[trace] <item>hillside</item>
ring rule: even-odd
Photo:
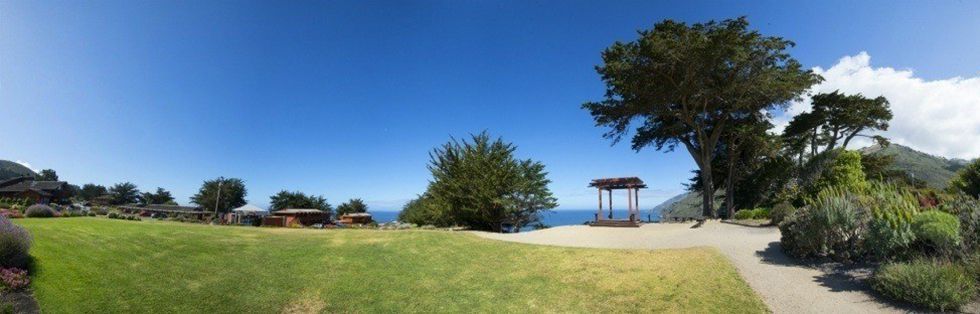
[[[967,162],[959,159],[949,159],[924,153],[905,146],[896,144],[892,144],[883,148],[877,145],[870,146],[859,150],[862,154],[869,155],[887,155],[894,156],[894,161],[891,169],[902,171],[917,179],[925,181],[928,186],[937,189],[944,189],[947,185],[949,181],[959,169],[963,167]]]
[[[0,181],[6,180],[11,178],[23,176],[38,176],[35,172],[28,168],[18,163],[11,161],[4,160],[0,160]]]
[[[688,219],[694,219],[702,217],[701,200],[701,194],[696,192],[685,192],[669,199],[654,208],[652,212],[660,214],[661,220],[670,220],[675,218]],[[720,200],[724,193],[717,193],[715,205],[716,209],[721,205]]]
[[[885,148],[875,145],[857,150],[865,155],[880,154],[894,156],[894,161],[891,169],[902,171],[913,176],[917,179],[925,181],[928,186],[937,189],[944,189],[956,172],[968,162],[960,159],[949,159],[920,152],[908,147],[896,144],[892,144]],[[701,218],[701,195],[693,192],[686,192],[671,198],[653,208],[652,214],[658,215],[664,220],[671,218]],[[715,204],[720,206],[722,194],[719,192],[718,199]]]

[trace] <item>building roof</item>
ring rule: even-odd
[[[349,213],[341,216],[342,218],[345,217],[369,217],[373,216],[369,213]]]
[[[256,206],[249,204],[247,204],[240,207],[236,208],[232,210],[233,212],[254,213],[265,213],[269,212],[269,211]]]
[[[284,209],[282,210],[274,211],[271,213],[276,214],[318,214],[327,213],[323,211],[318,209]]]
[[[117,206],[120,208],[130,210],[140,210],[156,212],[179,213],[191,213],[189,214],[208,213],[198,207],[174,205],[158,204],[141,205],[135,204],[129,204],[122,206]]]
[[[0,182],[0,192],[19,192],[34,191],[43,195],[48,195],[61,190],[67,185],[67,182],[61,181],[37,181],[29,177],[20,177]]]
[[[615,189],[638,188],[646,188],[647,186],[642,180],[637,177],[620,177],[618,178],[609,178],[593,179],[589,186],[590,187],[596,187],[602,189]]]

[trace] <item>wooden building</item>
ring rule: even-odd
[[[272,211],[272,215],[262,220],[264,225],[282,226],[310,226],[316,224],[326,224],[330,222],[330,213],[317,209],[282,209],[284,210]],[[271,223],[277,219],[281,220],[281,224],[277,223]],[[265,223],[269,221],[269,225]]]
[[[24,176],[10,179],[0,182],[0,197],[23,199],[29,199],[35,203],[42,204],[55,203],[68,204],[70,195],[67,186],[67,182],[61,181],[37,181],[32,177]]]
[[[357,225],[370,224],[373,220],[371,214],[367,213],[350,213],[348,214],[340,215],[339,222],[346,225]]]

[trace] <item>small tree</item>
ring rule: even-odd
[[[556,206],[547,187],[548,181],[540,163],[529,160],[518,160],[513,155],[515,147],[499,138],[492,140],[486,132],[472,136],[472,142],[453,140],[430,153],[431,160],[429,167],[432,177],[423,203],[418,207],[433,211],[437,216],[433,222],[445,225],[461,225],[480,230],[501,231],[504,223],[511,223],[518,227],[522,224],[532,220],[539,212]]]
[[[113,205],[119,205],[135,203],[139,202],[140,198],[140,193],[135,184],[128,182],[121,183],[117,183],[108,189],[108,194],[110,197],[110,203]]]
[[[975,198],[980,198],[980,159],[976,159],[962,169],[958,171],[956,175],[952,178],[949,185],[949,189],[955,192],[960,192]]]
[[[219,177],[219,178],[204,181],[198,193],[191,197],[191,202],[195,203],[209,211],[217,210],[218,212],[225,213],[233,209],[246,204],[245,197],[247,193],[243,180],[236,178],[229,178]]]
[[[337,216],[353,213],[363,213],[367,212],[368,208],[366,204],[359,198],[355,198],[343,203],[337,207]]]

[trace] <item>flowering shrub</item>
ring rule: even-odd
[[[31,237],[27,230],[14,224],[8,218],[0,217],[0,267],[11,267],[26,268],[30,260],[29,251],[31,243]]]
[[[0,268],[0,285],[2,285],[3,290],[12,291],[20,290],[27,287],[29,285],[30,281],[26,270],[15,268]]]
[[[40,218],[55,217],[55,211],[50,207],[46,205],[41,204],[37,204],[29,207],[25,210],[25,217],[36,217]]]
[[[0,209],[0,216],[2,216],[8,218],[23,218],[23,214],[20,211],[7,209]]]

